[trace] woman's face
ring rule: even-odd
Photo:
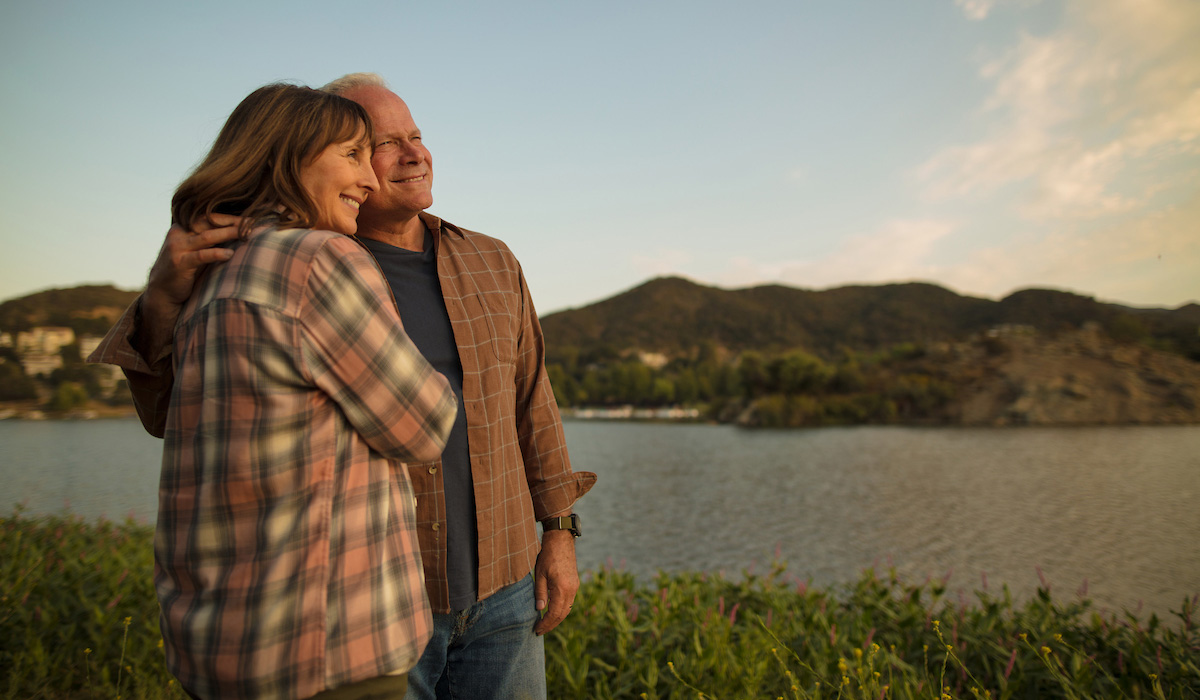
[[[378,182],[371,166],[371,149],[365,138],[365,132],[360,131],[354,139],[331,144],[300,170],[300,182],[316,206],[317,218],[314,228],[354,235],[357,231],[357,219],[359,208],[369,194],[377,190]]]

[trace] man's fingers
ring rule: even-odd
[[[197,233],[192,236],[193,242],[197,247],[208,247],[233,240],[237,239],[239,235],[239,229],[237,225],[213,228]]]
[[[541,611],[545,609],[547,604],[547,581],[545,577],[539,574],[535,576],[535,609]]]
[[[215,262],[219,262],[229,260],[235,252],[226,248],[207,248],[192,252],[186,256],[189,260],[184,261],[184,266],[200,268],[204,265]]]

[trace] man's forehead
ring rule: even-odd
[[[364,107],[374,122],[380,123],[397,124],[413,121],[407,105],[399,96],[387,89],[379,86],[365,86],[347,91],[344,96],[358,103]]]

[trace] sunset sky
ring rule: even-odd
[[[172,190],[205,153],[227,115],[254,87],[281,80],[318,86],[349,71],[378,71],[408,103],[434,157],[434,214],[507,241],[520,260],[542,314],[603,299],[659,275],[678,275],[725,289],[773,283],[813,289],[923,279],[966,294],[997,299],[1021,287],[1051,287],[1132,305],[1174,307],[1200,298],[1200,1],[1193,0],[875,0],[524,2],[225,2],[40,1],[6,2],[0,12],[0,301],[48,288],[98,282],[140,288],[168,225]]]

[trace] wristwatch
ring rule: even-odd
[[[573,513],[566,517],[552,518],[540,521],[543,528],[543,532],[555,530],[568,530],[576,538],[581,537],[580,517]]]

